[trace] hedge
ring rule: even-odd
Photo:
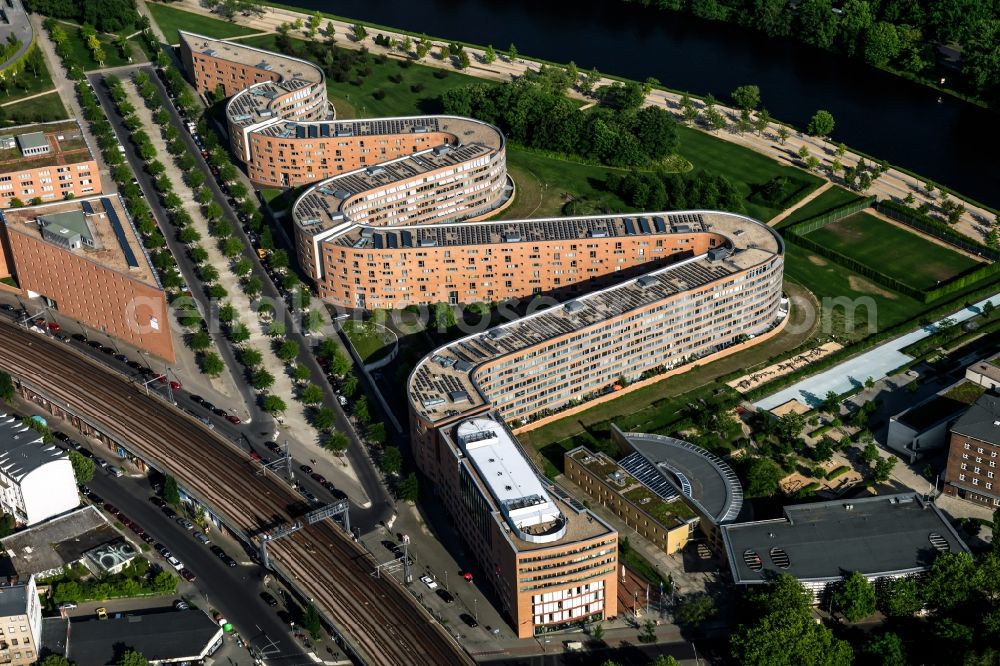
[[[991,263],[989,264],[984,264],[970,271],[956,276],[940,286],[926,292],[923,299],[925,303],[929,303],[940,298],[945,295],[957,292],[988,278],[1000,272],[1000,263]]]
[[[831,480],[836,478],[848,472],[851,468],[847,465],[842,465],[830,471],[826,475],[826,480]]]
[[[880,200],[875,205],[876,210],[898,222],[917,229],[966,251],[976,253],[995,261],[1000,259],[1000,252],[992,249],[985,245],[954,230],[946,224],[934,219],[925,213],[892,200]]]
[[[845,218],[871,206],[876,200],[876,196],[870,196],[863,199],[846,203],[819,215],[806,219],[785,229],[785,233],[803,236],[838,220]]]

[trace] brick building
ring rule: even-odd
[[[995,393],[985,393],[951,426],[944,493],[991,507],[1000,507],[1000,487],[997,476],[1000,457],[1000,397]]]
[[[7,128],[0,131],[0,208],[8,208],[19,203],[23,205],[36,199],[45,202],[97,194],[102,191],[98,167],[77,121],[71,120]]]
[[[25,298],[42,298],[51,310],[130,344],[168,362],[175,360],[165,295],[138,234],[120,199],[116,196],[86,198],[0,211],[0,252],[5,258],[0,264],[0,278],[13,277]]]

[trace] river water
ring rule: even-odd
[[[513,42],[520,53],[557,62],[575,61],[582,70],[597,67],[599,71],[640,80],[653,75],[667,87],[724,98],[737,85],[752,83],[760,86],[764,105],[774,117],[803,128],[817,108],[829,109],[837,122],[832,138],[933,179],[994,207],[1000,207],[1000,142],[999,115],[859,63],[796,42],[772,39],[736,26],[626,4],[618,0],[580,0],[570,3],[518,0],[335,0],[284,0],[290,4],[440,37],[506,48]]]

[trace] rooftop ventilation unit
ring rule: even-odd
[[[517,231],[504,231],[502,234],[502,238],[504,242],[520,242],[522,239],[521,234]]]
[[[417,240],[417,247],[436,247],[438,244],[437,240],[432,238],[422,238]]]
[[[428,128],[422,125],[418,125],[413,127],[412,132],[415,133],[426,133],[428,132]]]
[[[605,229],[591,229],[588,235],[592,238],[605,238],[609,235]]]
[[[353,130],[349,129],[338,129],[333,136],[338,137],[350,137],[354,135]]]
[[[502,328],[493,328],[486,333],[487,337],[488,337],[492,340],[497,340],[506,337],[507,333],[506,329]]]
[[[622,471],[618,470],[613,472],[609,474],[609,479],[614,483],[619,486],[624,486],[626,481],[625,475]]]
[[[727,258],[731,253],[730,248],[725,246],[718,247],[709,249],[707,255],[709,261],[717,261]]]
[[[366,173],[370,176],[376,176],[385,172],[385,168],[381,166],[370,166],[366,168]]]
[[[452,391],[448,393],[448,396],[451,401],[455,403],[462,402],[469,402],[469,396],[467,392],[462,390]]]
[[[334,196],[339,199],[345,199],[352,195],[348,190],[334,190]]]
[[[579,311],[583,308],[583,304],[576,300],[565,302],[564,307],[567,313],[575,313]]]
[[[446,144],[442,144],[444,145],[437,146],[432,149],[433,154],[436,156],[441,156],[446,155],[451,152],[451,147]]]
[[[266,71],[272,71],[273,68],[271,64],[270,64],[266,61],[262,61],[255,66],[259,69],[262,69]]]
[[[374,229],[365,227],[361,229],[361,238],[372,238],[374,235]]]
[[[636,281],[636,284],[641,288],[645,289],[657,283],[657,279],[653,276],[649,275],[639,277]]]

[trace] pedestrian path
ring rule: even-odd
[[[805,206],[818,197],[833,186],[833,182],[826,181],[798,202],[780,213],[767,222],[769,226],[774,227],[793,213]]]
[[[769,410],[795,399],[813,408],[822,403],[828,392],[843,394],[862,385],[869,376],[876,381],[885,377],[887,373],[913,359],[900,350],[939,331],[941,322],[947,319],[960,323],[980,314],[984,305],[989,302],[995,306],[1000,305],[1000,294],[995,294],[935,322],[889,341],[869,351],[848,360],[824,372],[812,376],[754,403],[758,409]]]

